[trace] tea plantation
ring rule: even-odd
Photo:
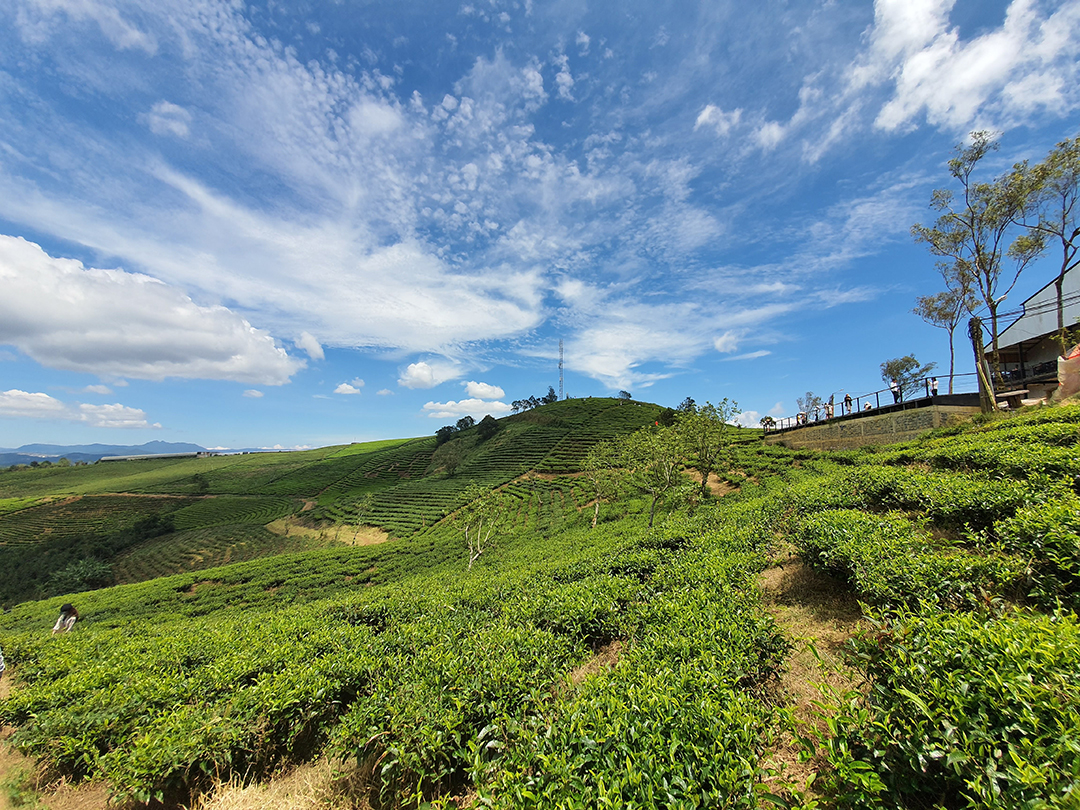
[[[351,800],[370,807],[628,808],[1077,808],[1080,799],[1080,406],[1045,409],[943,431],[904,445],[829,455],[765,446],[756,431],[732,429],[721,477],[738,490],[700,503],[676,487],[650,530],[647,502],[625,492],[602,501],[595,529],[591,490],[579,472],[594,443],[654,424],[659,407],[599,399],[555,403],[499,422],[502,429],[486,440],[464,432],[455,473],[433,466],[434,438],[290,454],[96,465],[88,468],[0,473],[0,552],[105,549],[113,577],[145,581],[31,602],[9,596],[0,636],[17,684],[0,709],[13,743],[68,777],[105,779],[118,801],[184,803],[218,778],[263,779],[288,764],[328,754],[350,773]],[[779,685],[794,642],[764,607],[758,575],[790,550],[834,577],[862,602],[864,631],[848,644],[843,687],[823,685],[810,721]],[[499,491],[504,518],[492,544],[471,568],[455,514],[476,482]],[[310,547],[312,535],[274,536],[262,525],[282,516],[315,526],[341,521],[381,526],[392,539],[379,545]],[[71,633],[53,637],[48,632],[63,601],[75,601],[82,616]],[[795,740],[806,768],[783,771],[775,754],[783,740]],[[193,556],[218,564],[230,548],[255,559],[196,570]]]

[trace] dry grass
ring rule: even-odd
[[[349,787],[349,777],[327,759],[322,759],[317,762],[299,765],[264,782],[245,785],[238,780],[220,783],[196,802],[192,810],[366,810],[369,805],[361,798],[355,798]]]
[[[764,604],[793,643],[794,649],[778,687],[778,700],[791,710],[797,723],[822,728],[823,721],[815,712],[813,701],[821,699],[820,683],[843,691],[856,685],[855,675],[844,665],[841,649],[860,629],[861,609],[846,583],[817,571],[788,552],[785,559],[762,573],[759,582]],[[770,753],[766,765],[780,772],[771,782],[772,789],[782,792],[786,784],[804,792],[807,781],[821,763],[800,761],[801,749],[789,731],[782,731]]]

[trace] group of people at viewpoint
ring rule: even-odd
[[[898,379],[894,378],[890,380],[889,389],[893,396],[894,404],[901,403],[903,399],[903,389]],[[928,396],[936,397],[938,393],[938,382],[937,377],[932,377],[925,381]],[[850,393],[846,393],[842,401],[843,415],[851,415],[853,407],[853,399]],[[829,401],[821,406],[826,420],[834,417],[834,401],[831,395]],[[805,412],[799,412],[796,417],[796,424],[807,424],[810,416]],[[869,401],[863,404],[863,411],[872,410],[874,406]],[[815,409],[815,422],[819,411]]]
[[[65,603],[61,606],[59,616],[52,630],[53,635],[70,631],[79,617],[77,609],[70,603]],[[0,675],[6,670],[6,664],[3,655],[2,649],[0,649]]]

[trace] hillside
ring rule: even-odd
[[[387,538],[419,538],[462,503],[462,493],[471,482],[501,488],[528,472],[546,475],[543,488],[555,491],[560,503],[585,497],[570,479],[550,480],[552,476],[573,472],[592,444],[653,422],[660,410],[657,406],[598,398],[559,402],[499,420],[497,432],[485,441],[474,427],[455,438],[445,450],[460,447],[462,460],[452,476],[438,461],[435,437],[363,443],[297,452],[115,462],[76,467],[22,468],[0,471],[0,605],[111,584],[121,584],[228,563],[354,541],[361,525],[379,528]],[[537,481],[512,484],[510,489],[525,499]]]
[[[583,432],[566,426],[586,412],[568,407],[509,420],[497,437],[471,445],[456,476],[420,468],[421,439],[380,448],[329,448],[288,469],[206,467],[202,474],[219,497],[310,498],[326,519],[380,499],[379,520],[399,533],[382,545],[314,549],[80,594],[81,620],[67,636],[47,635],[62,598],[20,604],[0,618],[5,651],[19,682],[0,710],[17,746],[70,777],[103,780],[120,800],[180,802],[222,778],[264,779],[283,767],[329,755],[349,776],[335,782],[338,795],[359,806],[617,807],[1076,807],[1080,799],[1080,501],[1080,406],[1050,409],[936,433],[911,444],[827,455],[764,447],[751,431],[738,431],[726,475],[738,491],[696,505],[670,499],[654,529],[646,528],[646,502],[626,496],[604,503],[596,529],[571,464],[588,441],[560,456]],[[791,674],[805,643],[760,578],[780,563],[795,571],[806,565],[856,612],[844,629],[820,638],[816,659],[827,669],[793,684]],[[504,486],[507,519],[494,547],[468,571],[464,538],[449,523],[402,518],[403,492],[425,491],[447,513],[451,480]],[[67,479],[102,497],[119,480],[175,498],[191,467],[140,475],[136,468],[101,479]],[[543,474],[525,478],[504,459],[527,457]],[[806,695],[812,679],[829,683],[813,703]],[[10,497],[47,498],[46,490],[11,490]],[[848,642],[852,621],[865,631]]]

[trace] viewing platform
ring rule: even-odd
[[[951,425],[967,419],[980,412],[979,393],[958,393],[928,396],[810,422],[768,429],[764,436],[765,443],[800,449],[833,450],[909,441],[930,430]]]

